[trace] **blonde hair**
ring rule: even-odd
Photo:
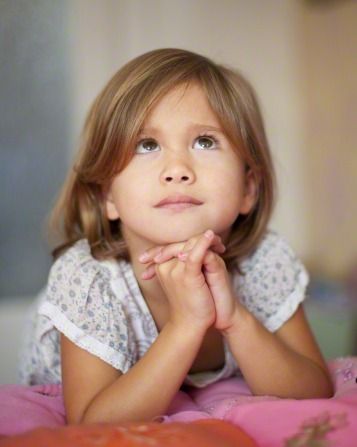
[[[158,49],[144,54],[127,63],[116,73],[97,97],[90,110],[83,130],[80,149],[51,216],[50,234],[59,235],[61,244],[52,252],[55,257],[78,240],[84,238],[88,240],[93,256],[98,259],[113,258],[123,258],[129,260],[127,245],[120,232],[119,221],[109,221],[105,212],[105,196],[102,189],[131,162],[138,132],[149,112],[165,94],[175,87],[193,82],[201,86],[227,137],[249,168],[253,171],[258,186],[256,202],[249,215],[240,215],[233,224],[226,251],[222,256],[229,270],[234,268],[239,261],[252,252],[264,235],[274,204],[275,179],[272,161],[261,115],[254,91],[248,82],[236,70],[216,63],[206,57],[182,49]]]

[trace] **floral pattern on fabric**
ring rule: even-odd
[[[235,289],[239,298],[246,308],[266,327],[274,333],[281,325],[291,317],[305,297],[305,291],[309,280],[308,273],[285,238],[272,230],[262,241],[253,254],[242,262],[240,267],[245,276],[237,276],[234,281]]]
[[[327,412],[313,418],[310,418],[302,423],[299,433],[285,440],[285,447],[332,447],[330,440],[326,438],[330,432],[337,430],[346,426],[347,422],[345,413],[331,415]]]
[[[79,241],[58,258],[51,269],[46,291],[40,294],[28,319],[20,369],[20,382],[26,384],[61,383],[60,332],[79,347],[86,350],[124,373],[140,359],[155,340],[158,334],[154,320],[142,295],[130,263],[123,260],[100,261],[93,258],[88,242],[84,239]],[[276,233],[269,231],[252,255],[242,262],[241,268],[245,275],[235,274],[232,279],[234,291],[237,297],[270,331],[274,331],[290,318],[305,297],[305,290],[308,280],[306,271],[285,239]],[[225,355],[225,366],[219,370],[187,375],[185,383],[197,387],[204,387],[219,380],[241,374],[239,368],[224,339]]]

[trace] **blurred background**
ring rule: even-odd
[[[64,179],[77,145],[86,113],[96,95],[119,67],[137,55],[156,48],[175,47],[194,51],[241,70],[253,84],[259,97],[278,174],[279,200],[271,226],[285,235],[308,268],[311,278],[305,310],[326,358],[357,354],[357,96],[357,2],[353,0],[30,0],[0,0],[0,353],[0,383],[16,383],[16,362],[21,329],[26,309],[45,283],[51,263],[44,227],[46,216]]]

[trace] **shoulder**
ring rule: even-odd
[[[70,248],[55,261],[50,272],[45,298],[39,306],[38,313],[45,318],[47,327],[54,327],[62,333],[76,345],[90,352],[115,367],[125,372],[135,356],[135,348],[131,342],[130,327],[122,302],[123,294],[118,288],[114,290],[112,286],[114,276],[117,281],[120,271],[117,261],[102,261],[95,259],[92,255],[88,241],[83,239],[79,241]]]
[[[251,255],[241,262],[240,267],[243,275],[237,275],[234,279],[234,284],[240,299],[251,312],[271,330],[275,330],[290,317],[300,303],[304,300],[306,289],[309,279],[308,273],[300,259],[285,237],[275,231],[269,230]]]
[[[103,263],[99,261],[92,256],[89,244],[85,238],[78,241],[57,259],[54,263],[50,271],[49,282],[75,282],[77,285],[82,283],[83,280],[91,278],[99,273],[105,275],[110,273]]]
[[[88,241],[85,238],[77,242],[58,258],[54,263],[50,271],[47,286],[46,301],[62,308],[69,305],[74,309],[76,308],[80,310],[82,305],[91,303],[95,297],[95,302],[110,305],[118,301],[114,295],[111,285],[113,275],[117,278],[121,275],[121,271],[117,262],[108,260],[98,260],[93,257]]]
[[[268,230],[267,232],[251,255],[244,259],[240,266],[241,266],[242,271],[246,273],[263,266],[270,265],[272,261],[275,261],[274,268],[278,270],[282,267],[282,263],[295,265],[299,264],[299,259],[295,251],[284,236],[276,231]]]

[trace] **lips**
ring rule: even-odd
[[[193,197],[187,195],[183,195],[175,194],[177,195],[172,195],[167,197],[155,205],[155,207],[160,207],[165,205],[174,204],[193,204],[200,205],[204,203],[198,200]]]

